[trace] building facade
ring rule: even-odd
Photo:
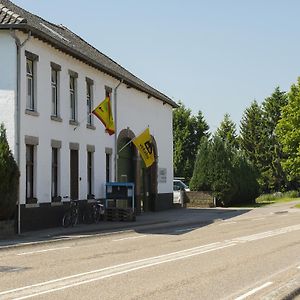
[[[105,183],[111,181],[135,182],[136,210],[140,211],[165,209],[172,206],[173,165],[172,158],[173,149],[172,128],[172,109],[177,106],[170,98],[151,87],[84,41],[68,29],[48,22],[26,11],[7,0],[0,0],[0,121],[5,124],[9,144],[20,168],[19,209],[21,230],[60,226],[62,215],[68,206],[70,199],[86,201],[105,198]],[[149,125],[155,151],[155,162],[151,167],[146,169],[137,151],[132,143],[122,149],[130,140],[141,133]],[[107,96],[111,99],[116,128],[116,135],[108,135],[100,121],[90,114],[93,108]]]

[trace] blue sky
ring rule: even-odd
[[[185,0],[147,0],[89,0],[85,1],[71,0],[13,0],[14,3],[54,23],[65,25],[99,50],[148,83],[170,97],[177,102],[181,100],[195,115],[200,109],[213,132],[218,127],[225,113],[229,114],[238,127],[244,110],[255,99],[260,103],[273,92],[276,86],[280,86],[282,90],[288,90],[300,74],[300,0]]]

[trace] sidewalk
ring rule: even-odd
[[[11,248],[59,241],[89,237],[94,234],[104,234],[102,235],[112,234],[120,231],[145,229],[148,227],[158,228],[174,226],[181,226],[191,224],[208,224],[223,219],[229,218],[243,213],[250,210],[223,209],[219,208],[210,209],[188,208],[174,208],[168,210],[156,212],[147,212],[137,216],[135,222],[126,222],[104,221],[97,224],[81,224],[68,228],[58,227],[36,231],[25,232],[20,235],[16,235],[11,238],[0,240],[0,250]]]

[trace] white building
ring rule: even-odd
[[[173,152],[172,125],[172,109],[177,106],[170,98],[148,85],[115,62],[91,46],[67,28],[50,23],[26,11],[7,0],[0,0],[0,122],[4,122],[10,146],[20,169],[20,212],[21,226],[23,230],[61,225],[62,216],[71,198],[85,201],[91,198],[101,199],[105,198],[105,182],[110,181],[126,181],[135,183],[135,190],[137,211],[166,209],[172,206]],[[156,162],[146,170],[133,144],[118,153],[123,145],[143,131],[149,125],[155,147]],[[116,127],[116,134],[111,136],[106,133],[101,122],[88,114],[93,107],[98,105],[108,94],[111,98]]]

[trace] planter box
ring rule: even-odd
[[[15,234],[15,221],[13,220],[9,220],[7,221],[0,221],[0,239],[5,238],[11,237],[12,236]]]

